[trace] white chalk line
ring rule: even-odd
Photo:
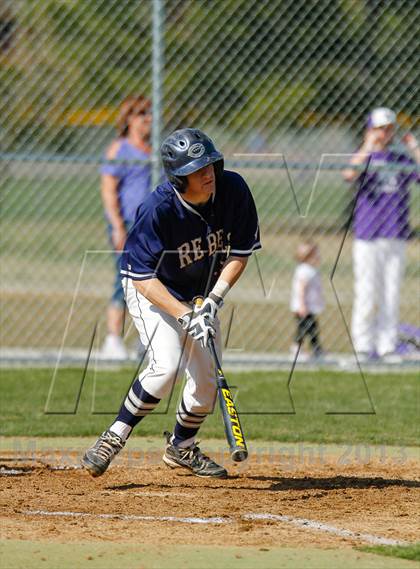
[[[241,516],[245,519],[252,520],[268,520],[284,522],[303,528],[308,528],[340,536],[360,540],[369,543],[379,545],[405,545],[405,542],[387,538],[379,537],[371,534],[365,533],[354,532],[350,530],[342,529],[326,524],[312,520],[300,518],[296,518],[284,515],[268,514],[261,514],[251,513]]]
[[[406,545],[406,542],[393,539],[376,536],[372,534],[356,532],[349,530],[337,528],[337,527],[312,520],[301,518],[297,518],[285,515],[280,515],[265,513],[250,513],[239,516],[243,520],[265,520],[276,521],[290,524],[305,529],[309,529],[332,534],[340,537],[349,538],[377,545]],[[130,515],[120,514],[98,514],[82,512],[50,511],[38,510],[28,510],[20,513],[27,515],[42,516],[71,517],[87,517],[103,519],[115,519],[133,521],[164,521],[197,524],[225,524],[232,523],[236,520],[232,518],[216,517],[187,517],[165,516]]]
[[[182,497],[192,497],[192,498],[196,497],[196,494],[190,493],[177,492],[167,491],[144,491],[140,492],[130,492],[128,496],[149,497],[169,497],[173,496]],[[127,495],[127,491],[120,491],[105,491],[101,492],[101,494],[113,496],[116,494],[122,494]]]
[[[104,519],[114,519],[134,521],[165,521],[198,524],[218,524],[231,523],[232,520],[227,518],[217,517],[202,518],[198,517],[186,517],[164,516],[129,515],[121,514],[97,514],[82,512],[75,512],[57,511],[55,512],[39,510],[27,511],[21,512],[26,515],[52,516],[61,517],[90,517]]]

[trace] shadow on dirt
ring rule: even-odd
[[[152,484],[147,484],[131,483],[127,483],[129,484],[114,485],[105,487],[106,490],[127,491],[132,490],[137,490],[149,488],[156,485]],[[166,485],[166,487],[170,487],[168,486]],[[159,487],[161,487],[160,484]]]
[[[212,480],[207,485],[201,477],[197,486],[191,483],[194,477],[188,476],[188,483],[177,483],[173,485],[152,483],[148,484],[141,484],[131,483],[119,485],[107,486],[106,490],[125,491],[155,488],[171,491],[181,488],[186,488],[190,491],[204,489],[222,489],[232,491],[241,491],[245,490],[267,492],[321,490],[327,491],[349,489],[364,489],[397,487],[406,488],[420,488],[420,482],[415,480],[397,479],[390,479],[379,477],[357,477],[335,476],[324,478],[309,477],[301,478],[287,478],[267,476],[258,476],[250,475],[245,477],[229,476],[226,481]],[[246,481],[265,482],[272,483],[268,486],[262,487],[258,485],[252,486],[247,486]],[[235,484],[238,479],[241,483],[239,485]]]
[[[415,480],[397,479],[390,479],[379,477],[374,477],[334,476],[326,478],[307,477],[303,478],[288,478],[264,476],[251,476],[247,479],[272,483],[267,489],[273,491],[305,490],[316,489],[321,490],[354,489],[385,488],[394,486],[408,488],[420,488],[420,482]]]

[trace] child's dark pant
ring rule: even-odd
[[[299,344],[303,343],[306,336],[310,337],[310,342],[314,353],[320,353],[322,350],[319,337],[319,329],[317,320],[315,315],[311,314],[306,315],[308,316],[302,317],[296,315],[297,325],[297,329],[295,337],[295,342]]]

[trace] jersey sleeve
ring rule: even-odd
[[[231,236],[231,247],[230,254],[236,256],[250,256],[256,250],[261,248],[259,224],[258,217],[254,200],[250,190],[243,178],[238,175],[239,181],[240,191],[236,193],[236,203],[232,205],[235,211],[235,222],[234,229]]]
[[[129,234],[122,257],[121,270],[121,275],[136,280],[145,280],[158,277],[156,272],[164,251],[164,246],[162,240],[161,228],[157,211],[152,212],[148,209],[144,208],[140,208],[138,212],[138,216],[134,225]]]

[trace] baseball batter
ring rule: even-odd
[[[143,344],[147,346],[148,366],[133,383],[116,419],[85,454],[81,462],[93,476],[100,476],[105,472],[114,456],[122,449],[133,428],[155,409],[161,399],[170,393],[177,378],[186,374],[186,381],[178,408],[173,433],[165,433],[167,438],[163,460],[170,467],[184,467],[197,476],[224,478],[227,474],[225,469],[203,454],[194,440],[207,415],[213,411],[216,395],[214,364],[207,347],[209,336],[214,337],[219,357],[221,356],[220,328],[217,314],[227,293],[244,271],[249,257],[260,245],[257,213],[252,195],[244,179],[237,173],[225,170],[223,156],[215,147],[211,139],[199,129],[176,130],[162,144],[161,155],[168,181],[158,187],[140,206],[134,226],[128,235],[121,270],[127,305]],[[200,308],[195,307],[194,300],[198,296],[206,298]]]

